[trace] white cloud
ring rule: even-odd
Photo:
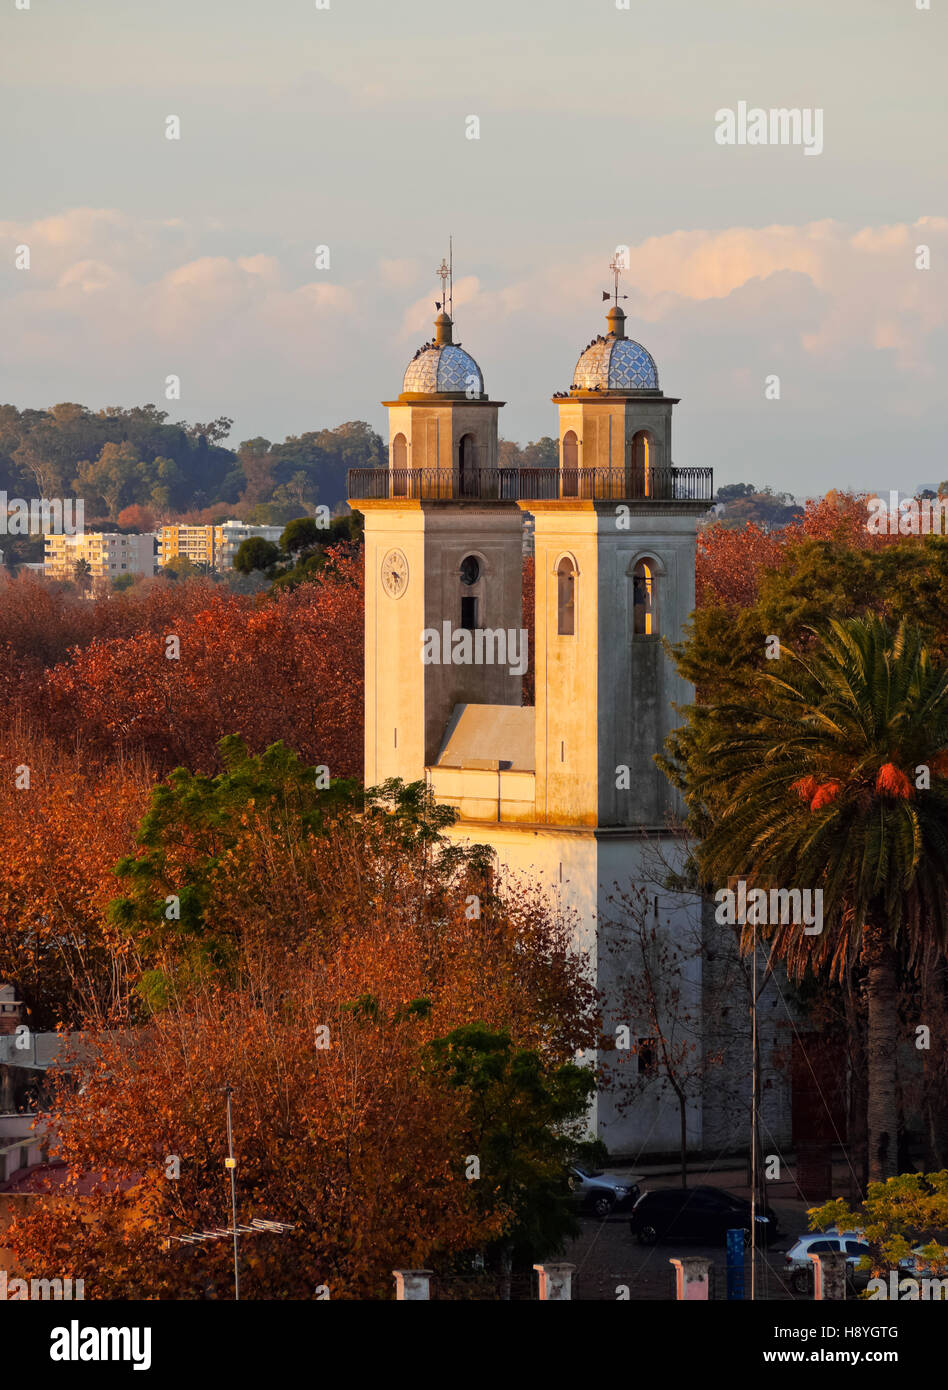
[[[383,258],[343,284],[327,272],[299,282],[300,248],[253,245],[220,255],[227,228],[134,218],[114,209],[79,208],[29,224],[0,223],[0,242],[31,245],[32,270],[0,269],[4,399],[34,406],[71,398],[94,405],[155,399],[168,372],[182,375],[181,417],[235,414],[239,432],[281,434],[357,417],[383,425],[378,399],[395,391],[411,349],[431,334],[439,288],[432,267],[415,258]],[[622,277],[629,332],[654,352],[664,388],[679,396],[677,462],[711,462],[736,477],[743,454],[754,453],[749,475],[803,491],[796,473],[847,482],[839,440],[858,457],[859,481],[884,488],[887,477],[866,472],[874,456],[892,459],[879,425],[887,417],[924,473],[940,379],[945,375],[948,309],[936,278],[948,255],[948,218],[922,218],[913,223],[857,227],[826,219],[802,225],[679,230],[630,246],[630,270]],[[513,438],[556,432],[550,393],[567,386],[581,346],[605,326],[600,291],[611,283],[602,249],[566,264],[539,246],[526,275],[499,264],[460,278],[453,287],[457,335],[480,363],[493,396],[510,401],[501,429]],[[780,405],[763,404],[763,375],[778,372],[784,385]],[[915,247],[931,245],[934,271],[915,269]]]

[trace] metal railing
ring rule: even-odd
[[[350,469],[347,476],[349,499],[382,500],[403,498],[408,499],[452,500],[468,498],[518,501],[570,499],[682,501],[712,503],[713,479],[711,468],[641,467],[632,466],[620,469],[578,468],[489,468],[444,470],[402,468]]]

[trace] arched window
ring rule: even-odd
[[[644,559],[637,562],[633,572],[633,611],[634,617],[633,630],[635,635],[656,635],[658,630],[655,584],[656,568],[652,562]]]
[[[470,554],[462,559],[458,571],[461,587],[460,607],[461,611],[460,627],[464,630],[475,631],[479,625],[480,599],[483,593],[482,577],[483,573],[481,562],[476,555]]]
[[[575,571],[572,562],[567,556],[559,561],[557,568],[557,635],[575,635]]]
[[[470,434],[466,434],[461,437],[458,447],[458,491],[460,496],[477,496],[476,476],[474,465],[474,437]]]
[[[632,478],[631,496],[642,497],[652,495],[652,471],[656,463],[654,435],[648,430],[640,430],[633,437],[631,444]]]
[[[407,472],[408,464],[407,460],[408,456],[407,440],[403,433],[397,433],[392,440],[392,496],[408,496],[408,476]]]
[[[569,430],[563,437],[562,444],[562,462],[561,495],[565,497],[578,497],[578,442],[577,435],[573,430]]]

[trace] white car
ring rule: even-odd
[[[795,1292],[803,1294],[810,1293],[813,1287],[814,1262],[809,1257],[811,1253],[843,1252],[847,1258],[847,1282],[853,1287],[868,1280],[870,1271],[856,1269],[863,1256],[869,1256],[870,1250],[859,1232],[839,1232],[832,1228],[825,1232],[816,1232],[800,1237],[786,1252],[785,1260],[788,1270],[790,1283]]]

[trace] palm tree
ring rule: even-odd
[[[933,664],[916,630],[904,624],[893,634],[879,618],[833,622],[825,629],[808,629],[813,639],[804,653],[784,653],[779,672],[760,672],[750,701],[715,711],[732,732],[712,748],[689,788],[711,812],[711,827],[696,855],[704,881],[720,883],[737,874],[753,885],[822,889],[823,933],[807,936],[801,924],[762,928],[796,975],[810,968],[841,978],[858,962],[865,971],[868,1022],[867,1037],[869,1180],[891,1177],[897,1166],[897,963],[900,956],[912,967],[925,952],[946,950],[946,893],[948,889],[948,667]]]

